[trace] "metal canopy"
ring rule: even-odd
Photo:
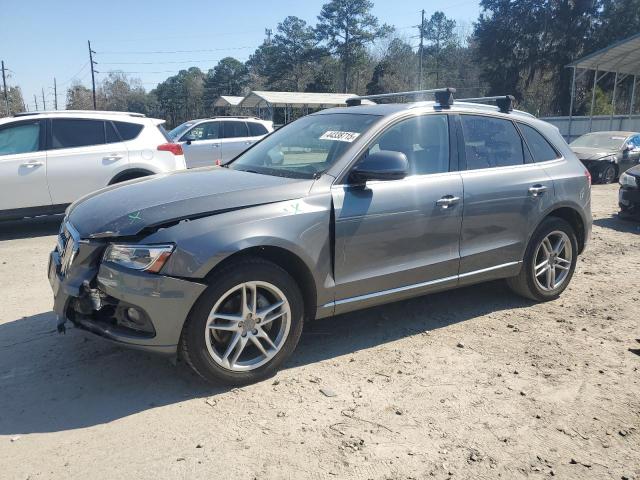
[[[279,107],[298,108],[314,106],[320,107],[327,106],[342,106],[346,105],[346,100],[356,95],[349,93],[320,93],[296,92],[252,91],[239,104],[240,107],[257,107],[261,105],[267,105],[271,107]]]
[[[616,95],[618,85],[628,77],[632,77],[632,82],[629,115],[631,119],[635,102],[637,77],[640,73],[640,33],[639,33],[579,59],[568,65],[566,67],[573,69],[569,115],[568,135],[571,139],[571,127],[575,97],[575,90],[576,80],[581,77],[587,72],[594,70],[594,76],[589,121],[589,131],[592,132],[597,83],[609,73],[614,73],[613,91],[611,104],[610,129],[612,128],[615,111]],[[578,68],[584,70],[578,77],[577,73]]]
[[[238,106],[245,97],[239,96],[223,96],[218,97],[214,103],[214,107],[233,107]]]
[[[579,59],[568,65],[570,67],[575,67],[580,69],[597,70],[601,72],[618,72],[619,74],[636,75],[640,75],[640,33],[639,33]]]

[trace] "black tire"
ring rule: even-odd
[[[599,183],[604,184],[609,184],[615,182],[617,175],[617,169],[615,165],[608,163],[600,168],[599,175]]]
[[[570,282],[574,273],[578,254],[578,247],[576,234],[572,226],[563,219],[555,217],[547,217],[538,227],[532,236],[527,247],[524,258],[522,269],[518,275],[507,279],[507,284],[515,293],[529,299],[540,302],[550,301],[557,298],[566,288]],[[535,256],[539,246],[548,235],[556,231],[564,232],[570,240],[572,252],[571,264],[565,279],[557,288],[549,291],[542,289],[538,284],[535,277]]]
[[[216,273],[214,278],[194,306],[184,326],[179,347],[180,355],[199,376],[212,383],[230,385],[241,385],[256,382],[272,376],[295,349],[302,333],[304,320],[304,303],[302,295],[294,279],[283,269],[274,263],[258,258],[246,258],[228,265]],[[280,350],[265,364],[252,370],[239,372],[224,368],[213,359],[207,347],[204,334],[210,312],[220,298],[231,289],[240,284],[253,281],[268,282],[278,288],[285,296],[290,305],[291,316],[288,334]]]

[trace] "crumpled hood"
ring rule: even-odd
[[[609,156],[616,155],[619,153],[615,150],[607,150],[599,148],[579,147],[571,147],[571,149],[576,155],[580,160],[599,160]]]
[[[300,198],[307,194],[314,180],[301,180],[257,174],[218,167],[210,167],[148,177],[105,188],[82,198],[71,206],[68,213],[68,219],[82,238],[133,236],[145,229],[189,218],[196,218],[245,207]]]

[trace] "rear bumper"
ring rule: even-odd
[[[50,253],[48,274],[54,297],[54,311],[60,319],[69,320],[78,328],[114,343],[128,347],[169,355],[176,353],[182,328],[191,308],[206,286],[198,283],[165,276],[134,271],[113,265],[100,265],[99,269],[83,268],[83,264],[73,265],[65,277],[60,276],[60,257],[56,250]],[[135,308],[153,326],[145,331],[130,328],[122,319],[128,308]]]

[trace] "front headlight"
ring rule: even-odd
[[[634,176],[626,173],[624,173],[620,176],[619,181],[620,185],[628,187],[637,188],[638,184],[637,177]]]
[[[174,249],[174,245],[144,245],[122,244],[110,244],[105,251],[103,258],[103,262],[112,262],[127,268],[155,273],[159,272],[170,256]]]

